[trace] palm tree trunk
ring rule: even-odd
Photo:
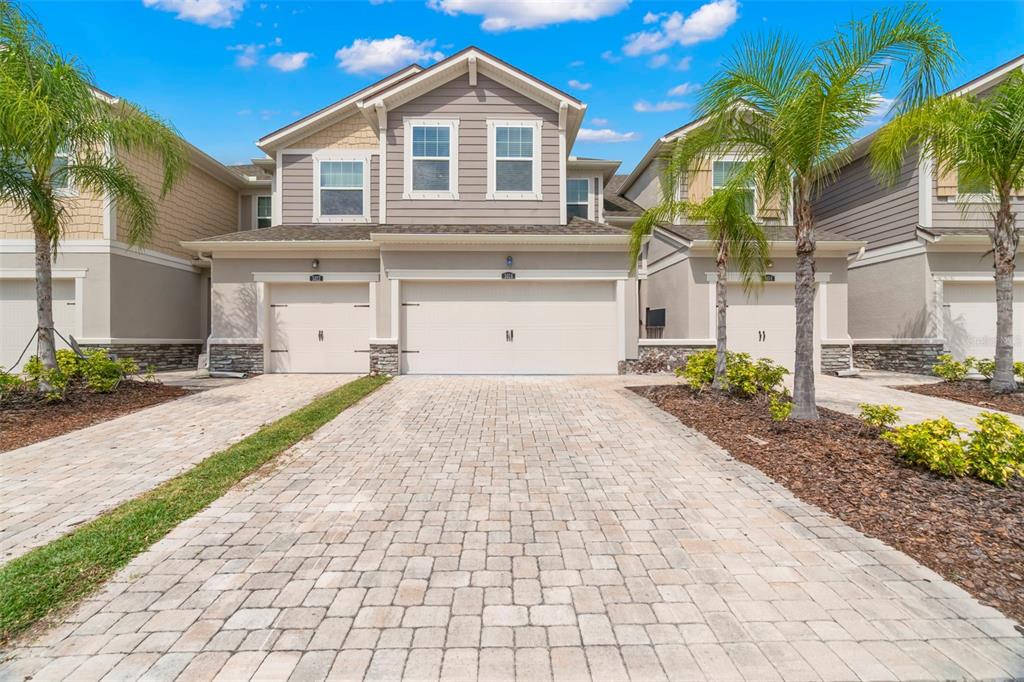
[[[33,219],[35,247],[36,291],[38,328],[37,345],[37,355],[44,366],[48,368],[53,368],[57,366],[55,351],[54,329],[52,305],[52,270],[50,242],[45,231]]]
[[[815,256],[815,238],[811,206],[804,193],[800,193],[796,202],[796,245],[795,304],[796,327],[795,335],[794,390],[794,407],[791,417],[796,420],[812,421],[818,419],[815,394],[814,336]]]
[[[993,235],[993,255],[994,261],[997,317],[996,321],[995,372],[990,384],[993,391],[1008,392],[1017,389],[1013,369],[1013,299],[1015,260],[1019,237],[1015,233],[1015,217],[1010,207],[1009,191],[1001,192],[999,206],[995,215],[995,229]]]
[[[725,384],[724,380],[727,366],[727,285],[728,287],[725,248],[724,242],[719,246],[719,252],[717,260],[716,301],[717,326],[716,333],[716,360],[714,376],[712,387],[718,390],[722,390]]]

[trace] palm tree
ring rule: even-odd
[[[870,149],[873,170],[879,178],[888,183],[895,183],[903,159],[910,149],[916,148],[933,159],[936,171],[940,173],[957,172],[962,179],[975,186],[988,187],[992,197],[990,212],[993,222],[989,235],[992,243],[997,312],[995,358],[996,370],[990,384],[996,391],[1012,391],[1016,389],[1013,367],[1013,282],[1016,256],[1020,237],[1011,199],[1017,188],[1024,186],[1024,72],[1016,71],[986,97],[970,95],[937,98],[916,109],[896,118],[879,131]]]
[[[722,389],[726,371],[727,347],[726,317],[727,313],[728,273],[730,265],[741,275],[744,289],[748,291],[762,281],[770,260],[769,247],[762,228],[749,214],[747,204],[749,191],[731,181],[724,188],[720,188],[700,203],[667,199],[657,206],[644,212],[631,229],[631,262],[635,268],[641,253],[643,243],[659,223],[674,221],[681,216],[704,224],[710,241],[714,242],[717,278],[716,285],[716,361],[713,388]]]
[[[73,59],[64,57],[49,43],[38,22],[11,3],[0,0],[0,203],[6,203],[29,217],[34,235],[38,329],[37,355],[46,367],[56,367],[52,304],[51,263],[70,217],[74,200],[67,188],[109,197],[116,205],[129,242],[134,245],[147,242],[156,219],[155,201],[112,151],[156,153],[163,164],[163,194],[169,190],[187,167],[187,148],[171,128],[130,103],[106,95],[94,86],[91,76]]]
[[[723,153],[740,154],[749,159],[744,171],[755,184],[763,202],[772,197],[792,208],[796,234],[795,303],[796,320],[793,419],[814,420],[818,418],[815,401],[813,327],[815,284],[815,222],[811,201],[850,158],[849,148],[857,134],[874,113],[898,66],[901,77],[894,108],[904,112],[929,99],[943,86],[952,67],[956,53],[950,37],[922,5],[908,5],[903,8],[878,11],[866,21],[853,21],[829,40],[809,48],[796,39],[775,35],[747,38],[724,63],[722,71],[703,88],[698,113],[706,122],[675,143],[665,169],[664,187],[677,188],[682,179]]]

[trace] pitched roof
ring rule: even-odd
[[[695,223],[678,225],[672,224],[660,224],[660,228],[670,233],[689,241],[701,241],[708,240],[709,236],[705,225]],[[762,226],[769,242],[782,242],[795,241],[795,227],[790,225],[773,224],[769,223]],[[816,227],[815,231],[816,241],[820,243],[835,242],[843,242],[860,241]]]
[[[630,176],[623,174],[617,174],[612,179],[605,187],[604,200],[604,209],[606,214],[615,217],[638,217],[643,214],[644,209],[640,206],[619,193],[623,186],[626,179]]]
[[[244,178],[254,178],[261,181],[268,181],[272,179],[273,175],[263,167],[253,164],[235,164],[227,166],[228,168]]]
[[[522,224],[518,225],[409,225],[381,224],[339,225],[312,224],[292,225],[280,225],[262,229],[234,232],[202,239],[196,242],[264,242],[287,241],[370,241],[373,234],[418,235],[533,235],[584,236],[601,235],[620,236],[628,234],[626,230],[600,223],[581,219],[576,217],[567,225]]]

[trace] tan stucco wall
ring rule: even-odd
[[[664,338],[692,338],[689,331],[691,326],[689,315],[691,306],[688,305],[689,292],[692,287],[692,275],[689,260],[684,260],[649,275],[642,285],[644,292],[644,308],[666,308],[666,324],[663,333]]]
[[[110,263],[110,311],[111,337],[118,338],[167,339],[200,339],[206,336],[203,330],[202,271],[189,271],[119,255],[112,255]]]
[[[932,335],[932,325],[929,315],[928,299],[933,291],[925,254],[850,269],[849,316],[850,335],[856,339],[923,338]]]
[[[66,203],[69,209],[69,217],[65,228],[64,239],[73,240],[103,239],[103,227],[104,201],[101,195],[83,190],[78,196],[67,198]],[[33,235],[29,218],[9,205],[0,203],[0,239],[32,239]]]
[[[157,201],[157,224],[146,248],[189,260],[194,255],[181,248],[179,241],[198,239],[233,232],[238,229],[238,193],[236,189],[210,175],[193,164],[171,191],[163,199],[159,198],[163,177],[161,161],[157,155],[139,152],[121,153],[119,157]],[[127,243],[128,229],[127,217],[122,206],[117,209],[117,240]]]
[[[299,149],[327,149],[350,148],[378,149],[378,137],[370,125],[361,114],[355,114],[315,132],[306,137],[288,144],[288,148]]]

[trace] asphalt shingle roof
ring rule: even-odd
[[[660,224],[661,228],[682,238],[693,241],[707,240],[709,238],[706,226],[699,224],[684,224],[680,225],[666,224]],[[795,241],[795,230],[794,226],[767,223],[762,226],[769,241]],[[815,233],[817,242],[842,241],[856,241],[858,240],[816,227]]]

